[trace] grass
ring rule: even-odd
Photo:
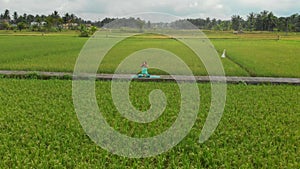
[[[227,101],[223,117],[217,129],[208,141],[203,144],[198,143],[199,136],[205,121],[210,104],[210,84],[198,84],[201,95],[201,105],[196,123],[189,134],[179,144],[169,151],[155,157],[139,159],[131,159],[114,155],[98,147],[84,132],[77,118],[72,101],[72,82],[68,80],[39,80],[37,72],[24,76],[31,79],[8,79],[0,75],[0,168],[300,168],[300,132],[299,128],[300,120],[300,95],[298,86],[280,85],[271,85],[247,86],[242,84],[236,85],[228,85]],[[299,34],[290,34],[286,36],[281,32],[279,42],[275,33],[257,32],[247,32],[243,34],[235,35],[230,32],[219,32],[207,31],[206,33],[211,39],[220,55],[226,48],[228,58],[222,60],[227,76],[267,76],[300,77]],[[0,69],[13,70],[72,72],[78,55],[87,38],[79,38],[75,32],[67,32],[46,34],[27,32],[14,32],[0,31]],[[144,124],[139,124],[129,121],[120,115],[113,103],[110,91],[111,82],[96,81],[96,95],[99,106],[108,123],[115,129],[121,133],[133,137],[150,137],[161,133],[170,127],[176,120],[181,100],[178,86],[174,82],[156,83],[132,82],[130,88],[130,99],[135,107],[143,112],[150,108],[148,97],[152,89],[161,89],[165,93],[168,105],[162,116],[152,123]],[[99,73],[113,73],[120,60],[135,51],[149,47],[157,47],[171,51],[181,57],[190,67],[196,75],[206,75],[206,71],[193,52],[176,40],[172,39],[144,35],[126,39],[113,48],[103,61]],[[163,73],[152,68],[151,73]],[[62,79],[70,79],[69,76]]]
[[[40,36],[0,36],[0,44],[1,48],[0,61],[0,69],[5,70],[29,70],[34,71],[38,70],[47,71],[57,71],[62,72],[64,71],[71,72],[73,68],[79,53],[87,38],[80,38],[69,35],[58,35],[44,36],[38,35]]]
[[[105,57],[101,63],[99,71],[106,73],[112,73],[117,67],[121,61],[134,52],[149,48],[157,48],[165,50],[170,51],[181,58],[189,67],[195,75],[207,75],[206,70],[200,59],[196,56],[194,52],[184,45],[179,41],[173,39],[167,38],[156,38],[158,37],[150,34],[148,35],[138,36],[127,39],[119,43],[115,46],[112,49]],[[227,74],[230,75],[247,76],[247,72],[242,69],[238,66],[229,60],[223,60],[223,65]],[[152,70],[148,70],[153,74],[164,74],[164,72],[156,70]],[[150,65],[151,67],[151,62]]]
[[[259,31],[252,31],[254,32],[247,31],[243,32],[245,33],[235,34],[231,31],[213,31],[203,30],[204,33],[211,39],[240,39],[265,40],[278,40],[278,35],[280,40],[300,40],[300,33],[298,32],[289,32],[286,36],[286,33],[284,32],[277,32]]]
[[[81,33],[79,31],[65,30],[64,30],[60,32],[35,32],[28,30],[17,31],[5,30],[0,30],[0,36],[4,36],[8,35],[15,36],[55,36],[59,35],[62,36],[60,35],[73,36],[77,36]]]
[[[239,65],[245,70],[252,76],[263,76],[286,77],[300,77],[300,54],[296,51],[299,51],[300,41],[294,40],[258,40],[230,39],[226,40],[220,39],[211,40],[217,49],[227,49],[227,56],[230,60]]]
[[[300,132],[299,128],[300,110],[299,104],[300,100],[299,86],[283,85],[279,86],[263,85],[259,86],[229,85],[228,89],[227,102],[224,115],[217,129],[210,139],[203,144],[199,144],[198,140],[210,103],[210,84],[199,84],[201,96],[201,107],[196,123],[187,137],[173,149],[156,157],[140,159],[130,159],[113,155],[97,146],[86,136],[77,119],[72,102],[72,81],[50,80],[28,80],[0,79],[0,164],[0,168],[124,168],[263,168],[300,168],[299,147]],[[159,88],[165,92],[169,104],[164,114],[155,122],[143,125],[130,122],[124,119],[116,110],[110,98],[110,82],[98,81],[96,85],[96,94],[98,102],[109,124],[122,133],[130,136],[141,137],[155,135],[163,131],[174,122],[177,116],[178,107],[170,104],[180,102],[176,83],[150,83],[132,82],[131,87],[130,99],[138,109],[145,110],[149,107],[148,94],[152,89]]]
[[[287,37],[283,33],[279,33],[280,37],[279,41],[276,40],[278,34],[272,33],[265,33],[249,32],[239,35],[235,35],[230,32],[219,32],[207,31],[206,33],[211,39],[213,43],[220,55],[226,48],[228,58],[222,60],[223,65],[227,76],[264,76],[287,77],[300,77],[300,58],[298,53],[300,44],[299,34],[290,33]],[[2,31],[0,34],[0,44],[1,48],[0,59],[0,69],[11,70],[51,71],[66,72],[72,72],[77,58],[80,51],[87,39],[78,37],[74,32],[66,32],[54,34],[46,34],[43,37],[40,33],[29,34],[25,32],[22,34],[18,32],[10,34]],[[99,70],[99,73],[112,73],[122,58],[138,50],[150,47],[157,47],[171,51],[181,57],[190,67],[193,71],[195,75],[207,75],[206,71],[201,62],[196,58],[191,50],[174,39],[158,38],[150,38],[146,36],[140,36],[127,39],[121,42],[111,50],[109,54],[103,61],[103,63]],[[153,73],[163,73],[153,70]]]

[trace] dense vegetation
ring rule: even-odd
[[[199,136],[210,105],[210,84],[199,84],[201,96],[201,107],[196,123],[187,137],[173,149],[156,157],[140,159],[130,159],[113,155],[100,148],[87,137],[80,125],[72,104],[72,81],[48,80],[50,81],[28,80],[0,79],[0,141],[0,168],[120,168],[202,168],[299,168],[300,138],[299,122],[300,124],[299,90],[298,86],[260,86],[228,85],[227,102],[224,115],[217,129],[210,139],[202,145],[198,143]],[[180,97],[176,83],[147,83],[135,82],[131,84],[131,100],[134,106],[143,110],[149,106],[148,95],[150,91],[157,88],[164,91],[168,100],[168,106],[163,116],[153,123],[143,125],[129,122],[120,115],[112,102],[110,95],[110,82],[100,82],[96,82],[96,92],[98,103],[109,124],[122,133],[131,136],[138,137],[161,133],[173,123],[177,116],[178,107],[174,105]]]
[[[28,14],[24,13],[23,15],[19,15],[16,11],[11,15],[10,11],[7,8],[2,15],[2,12],[0,15],[0,28],[3,29],[15,29],[22,30],[28,28],[33,31],[60,31],[65,28],[74,30],[77,29],[80,24],[91,24],[91,21],[86,21],[81,18],[77,17],[75,14],[71,14],[67,13],[63,16],[60,16],[58,12],[56,11],[55,11],[51,14],[47,16],[45,15],[38,15]],[[63,25],[63,24],[69,24],[64,26]]]
[[[3,13],[0,14],[0,30],[2,29],[6,30],[10,29],[17,30],[29,29],[33,31],[61,31],[64,29],[70,29],[74,30],[81,29],[79,25],[84,25],[102,27],[106,24],[118,19],[119,23],[118,28],[122,27],[126,27],[134,25],[143,29],[148,29],[153,28],[171,26],[182,27],[186,20],[190,22],[200,29],[211,30],[220,30],[224,31],[228,30],[243,31],[247,30],[250,31],[255,31],[296,32],[300,32],[300,15],[297,13],[287,17],[276,16],[271,12],[265,10],[259,13],[255,13],[253,12],[248,15],[247,18],[243,18],[239,15],[233,15],[230,20],[222,20],[214,18],[210,18],[202,19],[203,18],[191,19],[179,20],[169,24],[163,23],[152,23],[149,21],[140,20],[139,18],[106,18],[101,21],[87,21],[83,19],[78,17],[74,14],[65,13],[63,17],[56,11],[49,15],[40,15],[26,14],[20,15],[15,11],[12,15],[7,8]]]
[[[240,31],[244,30],[251,31],[273,31],[278,32],[276,31],[285,32],[299,32],[300,30],[300,15],[298,14],[294,14],[288,17],[280,17],[276,16],[271,12],[265,10],[259,13],[253,13],[253,12],[248,15],[247,14],[247,18],[243,18],[239,15],[233,15],[230,21],[225,21],[214,19],[207,18],[205,19],[188,19],[188,22],[189,21],[198,27],[202,29],[225,30],[230,30],[232,29],[236,31]]]

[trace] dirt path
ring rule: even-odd
[[[195,80],[199,83],[212,82],[224,82],[226,78],[226,83],[235,84],[239,83],[252,84],[283,84],[300,85],[300,78],[286,78],[264,77],[232,77],[210,76],[212,77],[204,76],[197,76],[193,77],[189,76],[174,76],[179,81],[183,81],[190,82]],[[0,70],[0,76],[5,77],[28,78],[49,79],[53,78],[62,79],[85,79],[89,76],[80,76],[82,77],[75,76],[71,73],[61,72],[50,72],[28,71],[12,71]],[[127,80],[131,80],[133,75],[125,74],[120,75],[106,74],[97,74],[96,77],[97,80],[110,80],[114,79]],[[174,77],[167,75],[163,75],[158,79],[150,79],[146,78],[136,79],[134,80],[143,81],[152,81],[156,82],[169,81],[175,81]]]

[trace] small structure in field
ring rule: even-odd
[[[221,57],[222,58],[226,58],[226,50],[225,48]]]

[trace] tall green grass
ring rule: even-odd
[[[44,71],[63,71],[72,72],[75,63],[81,49],[87,39],[85,38],[81,38],[69,35],[60,35],[44,36],[38,35],[40,36],[0,36],[0,44],[1,48],[0,59],[0,69],[5,70],[30,70],[35,71],[39,70]]]
[[[106,55],[102,62],[100,66],[100,72],[108,73],[112,73],[125,58],[134,52],[149,48],[156,48],[165,50],[171,52],[181,58],[189,67],[195,75],[207,75],[206,69],[200,59],[196,56],[194,52],[185,45],[179,41],[174,39],[166,38],[157,38],[154,35],[150,34],[146,36],[137,36],[126,39],[122,41],[112,48],[110,52]],[[247,76],[247,72],[242,69],[237,65],[230,61],[231,60],[222,60],[225,71],[227,75]],[[163,71],[153,70],[148,70],[153,74],[163,74]],[[132,66],[138,66],[137,64]],[[155,66],[154,64],[149,66]],[[150,38],[154,36],[155,38]]]
[[[239,35],[234,35],[229,32],[206,32],[220,55],[226,48],[228,58],[222,60],[223,65],[227,76],[264,76],[287,77],[300,77],[300,62],[299,47],[300,42],[297,35],[281,36],[281,40],[277,41],[277,34],[271,33],[250,33]],[[53,34],[43,36],[39,34],[29,35],[25,33],[24,35],[16,34],[11,35],[2,32],[0,39],[0,69],[11,70],[53,71],[66,72],[72,72],[77,58],[81,49],[87,40],[86,38],[80,38],[75,35],[70,33]],[[188,48],[177,41],[173,39],[152,39],[141,36],[126,39],[117,45],[112,49],[104,60],[98,72],[101,73],[113,73],[116,67],[121,61],[121,59],[138,50],[144,49],[149,47],[154,48],[160,48],[168,50],[183,58],[196,75],[207,75],[206,71],[202,64]],[[161,73],[153,70],[152,74]]]
[[[72,104],[72,81],[47,80],[49,81],[29,80],[0,79],[0,86],[0,168],[241,168],[299,168],[300,138],[299,122],[300,123],[299,86],[274,86],[264,85],[260,86],[228,85],[227,102],[222,120],[215,132],[208,141],[203,144],[198,143],[199,136],[207,115],[210,104],[210,84],[199,84],[201,96],[201,105],[196,123],[186,138],[171,150],[156,157],[140,159],[130,159],[114,155],[100,148],[87,137],[80,125]],[[152,89],[160,89],[164,91],[169,103],[165,112],[158,120],[152,123],[143,125],[130,122],[123,118],[116,110],[110,98],[110,82],[98,81],[96,85],[96,94],[99,105],[109,124],[121,133],[136,137],[141,137],[155,135],[162,132],[172,124],[177,117],[178,107],[170,103],[176,103],[180,100],[176,83],[150,83],[132,82],[130,98],[134,106],[141,110],[147,109],[149,105],[148,94]]]
[[[221,39],[217,40],[211,40],[220,53],[222,48],[227,50],[227,57],[234,62],[239,65],[244,69],[252,76],[264,76],[287,77],[300,77],[300,41],[296,40],[249,40],[239,39],[235,40],[229,39],[226,40]]]

